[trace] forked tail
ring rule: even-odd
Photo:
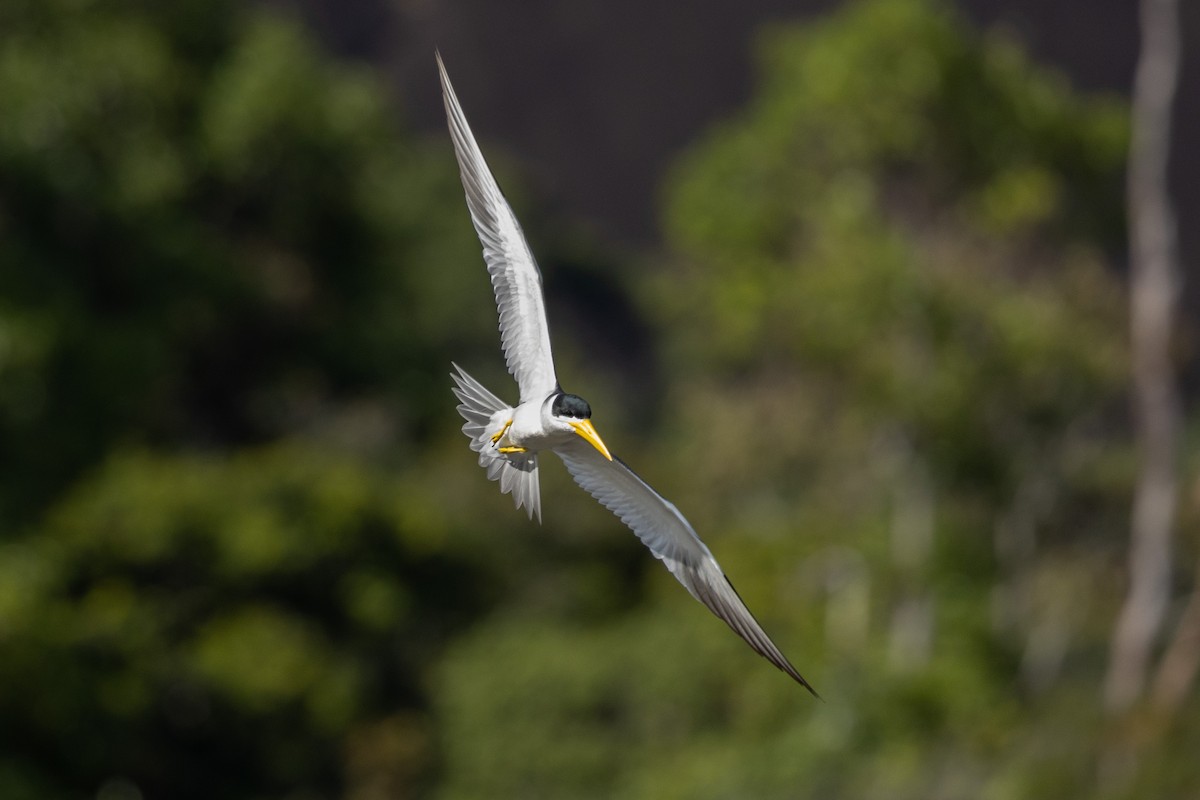
[[[461,431],[470,439],[470,448],[479,454],[479,464],[486,469],[488,478],[499,481],[502,492],[511,494],[517,508],[525,507],[531,519],[536,515],[541,523],[539,478],[536,453],[500,453],[491,438],[505,422],[512,419],[513,408],[501,400],[452,362],[455,372],[450,374],[457,387],[452,390],[461,404],[456,408],[465,421]]]

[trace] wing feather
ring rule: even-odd
[[[747,642],[751,648],[813,693],[817,694],[763,630],[725,575],[707,547],[675,506],[660,495],[618,458],[609,461],[587,442],[580,440],[554,449],[578,484],[625,523],[690,593]]]
[[[450,374],[456,386],[452,391],[461,402],[457,409],[465,421],[461,431],[470,439],[470,448],[477,453],[480,466],[486,468],[489,480],[499,480],[502,493],[510,493],[517,508],[525,507],[531,519],[535,516],[541,521],[540,492],[537,453],[501,454],[492,445],[491,432],[497,429],[492,420],[499,414],[502,418],[511,417],[513,409],[468,374],[460,367],[452,362],[455,372]]]
[[[518,382],[521,402],[544,397],[557,387],[545,309],[541,274],[516,217],[495,180],[479,148],[453,89],[439,54],[437,59],[449,128],[472,221],[483,248],[483,255],[493,288],[498,309],[502,345],[509,371]]]

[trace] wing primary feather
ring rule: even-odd
[[[819,700],[820,696],[795,668],[766,634],[757,620],[747,607],[732,583],[713,560],[711,565],[719,575],[723,585],[701,581],[700,585],[704,586],[707,598],[702,601],[710,610],[748,643],[754,650],[803,686]],[[736,606],[720,596],[722,589],[727,589],[736,600]]]
[[[619,458],[608,461],[587,442],[569,443],[554,449],[578,484],[625,523],[691,594],[744,640],[754,650],[818,698],[818,694],[776,646],[747,607],[710,552],[678,509],[654,490]]]
[[[509,371],[518,382],[522,402],[546,397],[557,384],[546,318],[541,274],[520,225],[485,160],[459,103],[439,54],[437,59],[449,129],[472,222],[482,246],[484,259],[492,284],[498,311],[502,347]]]

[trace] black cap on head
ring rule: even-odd
[[[555,397],[552,408],[552,412],[555,416],[579,419],[590,419],[592,412],[588,403],[582,398],[576,395],[564,393],[560,393]]]

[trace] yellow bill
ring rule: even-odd
[[[612,461],[613,459],[608,449],[600,437],[590,420],[584,420],[574,421],[570,422],[576,433],[593,445],[607,460]]]

